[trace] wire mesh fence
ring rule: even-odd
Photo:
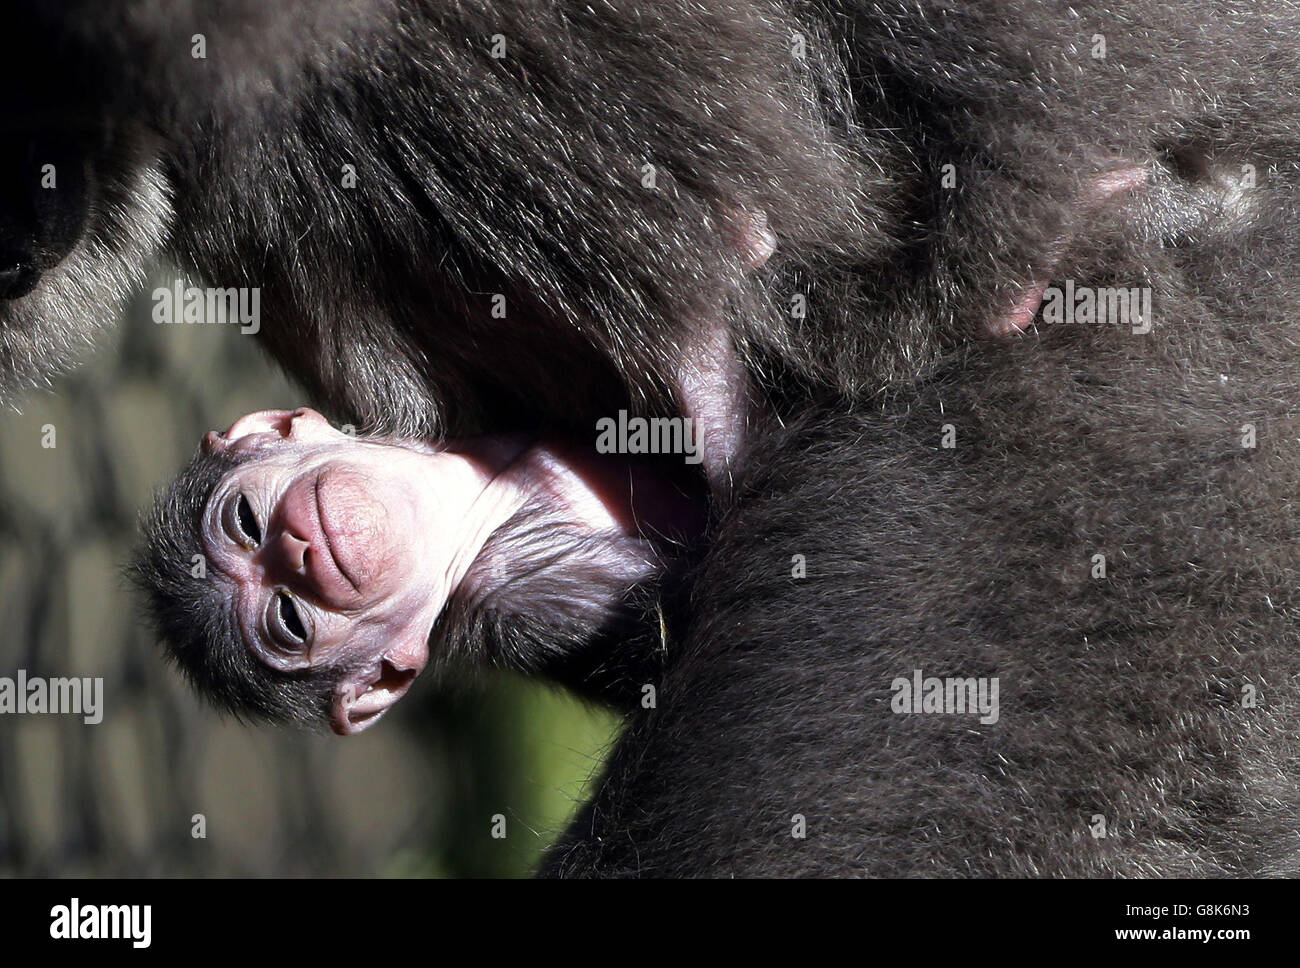
[[[202,433],[255,409],[304,404],[306,397],[264,362],[253,341],[227,326],[153,324],[146,294],[129,307],[118,334],[92,353],[86,366],[27,397],[20,412],[0,413],[0,678],[80,676],[103,681],[102,720],[92,725],[72,715],[0,714],[0,874],[249,875],[363,874],[508,875],[526,873],[574,806],[612,734],[612,719],[544,688],[518,681],[422,692],[376,729],[348,740],[238,725],[205,709],[163,662],[123,574],[140,510],[192,452]]]

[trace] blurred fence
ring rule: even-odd
[[[83,368],[24,400],[21,413],[0,412],[0,675],[104,677],[104,716],[97,726],[71,715],[0,714],[0,874],[251,875],[355,874],[502,875],[526,873],[570,814],[612,733],[612,719],[538,685],[509,680],[473,690],[417,692],[374,730],[345,740],[237,725],[206,710],[161,660],[122,574],[141,508],[192,452],[201,434],[251,410],[308,402],[263,360],[253,341],[231,326],[155,325],[147,294],[128,308],[126,323]],[[492,837],[493,816],[505,816],[506,838]]]

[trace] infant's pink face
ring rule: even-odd
[[[246,645],[260,661],[282,671],[384,661],[403,689],[426,664],[429,634],[451,591],[449,573],[468,510],[488,480],[483,470],[461,456],[397,442],[357,439],[335,430],[315,410],[265,411],[242,417],[224,434],[208,433],[203,449],[248,458],[225,477],[209,499],[203,523],[203,545],[211,569],[231,586],[230,608]]]

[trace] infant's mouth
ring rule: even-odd
[[[322,485],[329,473],[329,469],[324,469],[317,474],[314,483],[314,494],[315,510],[320,532],[329,558],[335,569],[352,587],[359,595],[361,590],[354,576],[345,566],[338,553],[335,532],[325,511],[325,507],[328,502],[322,500],[321,493]]]

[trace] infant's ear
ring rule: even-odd
[[[228,442],[233,442],[251,434],[264,433],[275,433],[284,437],[289,436],[294,418],[299,411],[293,410],[273,409],[254,412],[238,418],[223,435]]]
[[[236,420],[224,434],[210,432],[204,437],[203,446],[207,452],[222,452],[240,445],[241,450],[277,443],[284,440],[291,440],[297,443],[316,443],[340,437],[340,432],[333,429],[324,416],[313,409],[304,407],[291,410],[264,410],[248,414]]]
[[[339,735],[355,734],[374,724],[406,693],[428,662],[428,633],[412,630],[393,639],[381,658],[344,675],[335,688],[330,717],[332,730]]]
[[[408,691],[418,674],[415,669],[400,669],[384,658],[376,665],[345,676],[335,688],[330,718],[333,731],[339,735],[351,735],[365,730],[376,722]]]
[[[275,433],[283,437],[297,439],[311,439],[320,435],[332,436],[337,434],[323,415],[311,408],[301,407],[291,410],[263,410],[246,415],[235,421],[225,435],[226,439],[232,442],[246,435],[257,433]]]

